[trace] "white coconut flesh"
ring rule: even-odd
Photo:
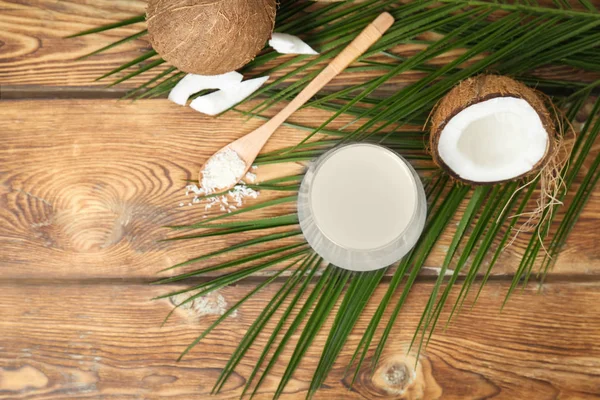
[[[296,36],[288,34],[282,33],[273,33],[271,38],[268,43],[273,48],[278,52],[284,54],[301,54],[314,55],[319,54],[306,43]]]
[[[199,112],[209,115],[216,115],[221,113],[232,107],[245,99],[261,87],[263,83],[267,81],[270,76],[265,76],[244,81],[237,84],[196,98],[190,103],[190,107]]]
[[[461,178],[474,182],[495,182],[512,179],[531,171],[547,152],[549,137],[537,112],[526,100],[513,97],[498,97],[471,105],[462,110],[448,121],[440,134],[437,151],[443,162]]]
[[[226,89],[235,87],[242,81],[243,77],[240,73],[234,71],[223,74],[210,76],[193,74],[188,74],[178,82],[176,86],[170,91],[168,98],[177,104],[185,106],[190,96],[203,90],[208,89]]]

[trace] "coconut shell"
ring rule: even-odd
[[[527,101],[538,114],[546,131],[549,135],[548,145],[544,156],[529,172],[511,179],[516,180],[537,172],[546,164],[552,152],[553,141],[552,139],[555,135],[555,130],[553,120],[542,97],[535,91],[524,84],[505,76],[493,75],[479,75],[462,81],[443,97],[436,106],[431,117],[430,152],[434,162],[456,180],[472,185],[492,184],[503,182],[473,182],[460,177],[441,159],[437,150],[441,133],[448,122],[452,118],[464,109],[476,103],[499,97],[510,97],[519,98]]]
[[[274,26],[276,9],[276,0],[148,0],[146,17],[150,40],[154,49],[163,58],[181,71],[203,75],[216,75],[236,70],[251,61],[261,50],[270,37]]]

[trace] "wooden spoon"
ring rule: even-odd
[[[236,185],[248,171],[261,150],[274,132],[287,118],[316,94],[323,87],[374,44],[394,23],[393,17],[389,13],[385,12],[380,15],[370,24],[316,77],[283,109],[265,124],[248,134],[223,147],[210,157],[199,172],[199,182],[202,187],[203,172],[208,162],[219,153],[227,149],[235,151],[245,164],[246,168],[242,175],[228,188],[217,188],[221,191],[225,191]]]

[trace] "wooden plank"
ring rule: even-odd
[[[257,127],[260,121],[246,120],[234,112],[217,119],[202,116],[190,109],[177,106],[165,100],[152,100],[133,103],[107,100],[35,101],[5,101],[0,104],[1,173],[0,244],[3,250],[3,279],[14,279],[36,277],[41,279],[78,277],[84,279],[97,277],[143,279],[154,278],[157,271],[209,251],[236,243],[247,236],[166,243],[158,242],[170,233],[162,226],[199,222],[205,214],[203,207],[187,207],[188,199],[184,192],[185,180],[194,178],[200,165],[213,152],[228,142]],[[558,275],[598,276],[600,272],[600,250],[597,245],[596,227],[600,219],[600,191],[595,191],[553,274]],[[495,274],[510,274],[516,268],[526,235],[503,253]],[[273,136],[266,151],[299,142],[306,132],[284,127]],[[301,110],[290,120],[303,125],[314,125],[325,120],[328,114],[314,110]],[[259,167],[258,174],[268,178],[287,171],[301,171],[302,165],[291,164],[282,172],[280,165]],[[440,242],[428,265],[435,268],[441,264],[451,235]],[[294,212],[294,202],[262,214],[275,215],[283,211]],[[290,193],[269,194],[265,192],[255,202]],[[350,122],[348,117],[338,118],[333,127]]]
[[[64,39],[65,36],[106,24],[116,22],[145,12],[145,1],[105,0],[90,2],[79,0],[62,0],[59,7],[53,0],[21,0],[17,2],[0,0],[0,8],[4,11],[0,17],[0,41],[4,43],[3,51],[0,55],[0,84],[11,87],[5,88],[5,96],[10,98],[19,96],[20,87],[24,86],[26,92],[20,94],[34,97],[40,96],[37,92],[32,92],[31,88],[47,86],[58,87],[58,95],[65,91],[65,87],[76,87],[87,95],[102,97],[98,92],[88,90],[92,87],[102,87],[131,71],[122,72],[102,81],[94,81],[101,75],[137,57],[150,48],[147,38],[141,38],[102,54],[80,61],[75,59],[139,31],[145,28],[145,24],[141,23],[119,29],[83,37]],[[329,87],[346,85],[350,82],[361,82],[373,76],[372,72],[343,74],[332,83]],[[120,88],[133,88],[164,70],[162,66],[119,85]],[[423,74],[410,73],[392,80],[397,83],[405,82]],[[420,46],[409,45],[404,51],[413,52]],[[48,92],[40,88],[41,94],[47,96]],[[282,56],[284,60],[293,56]],[[279,73],[284,74],[290,70],[284,70]]]
[[[79,61],[75,59],[144,29],[146,24],[141,23],[93,35],[68,39],[65,36],[145,13],[145,0],[97,0],[92,2],[83,0],[65,0],[58,2],[51,0],[0,0],[0,49],[0,85],[5,87],[5,96],[12,98],[48,96],[49,92],[40,88],[40,94],[30,89],[42,86],[57,87],[57,95],[61,96],[68,87],[76,88],[87,96],[105,97],[106,95],[89,89],[103,87],[132,70],[121,72],[106,80],[99,81],[95,79],[121,65],[134,59],[150,48],[148,39],[140,38],[110,51]],[[364,82],[375,75],[371,72],[343,73],[329,85],[329,89],[342,87],[352,83]],[[387,86],[388,94],[397,90],[398,86],[423,76],[423,73],[410,71],[390,79]],[[573,69],[560,67],[540,71],[540,75],[546,78],[565,80],[573,80]],[[119,85],[120,89],[130,89],[148,80],[167,67],[161,66]],[[393,50],[399,54],[409,56],[422,49],[423,45],[407,44]],[[442,65],[462,51],[458,50],[436,59],[435,63]],[[577,79],[593,81],[598,75],[577,73]],[[380,61],[388,62],[389,58],[383,57]],[[282,74],[290,70],[286,69],[277,73]],[[292,56],[283,56],[283,60]]]
[[[0,399],[159,399],[205,399],[223,366],[246,329],[271,297],[278,284],[251,300],[179,363],[175,361],[178,355],[216,316],[210,314],[221,312],[246,293],[247,286],[225,289],[194,308],[175,315],[163,329],[160,322],[172,306],[167,300],[151,302],[149,298],[165,292],[170,288],[117,284],[74,285],[57,283],[40,285],[0,284]],[[382,361],[372,379],[369,375],[370,365],[365,365],[353,390],[347,390],[349,379],[343,377],[345,367],[369,319],[362,317],[324,387],[315,399],[343,399],[408,398],[480,399],[484,398],[589,399],[600,397],[600,288],[599,284],[545,284],[540,295],[533,286],[514,296],[500,314],[499,309],[507,288],[507,283],[493,282],[485,289],[475,309],[463,313],[445,333],[435,333],[419,364],[416,377],[408,385],[406,379],[412,375],[415,360],[404,355],[431,289],[431,284],[417,284],[397,322]],[[285,398],[304,398],[326,336],[325,330],[316,339],[286,390]],[[261,335],[217,399],[237,398],[268,336]],[[292,351],[289,345],[270,378],[265,381],[259,399],[271,398]],[[365,316],[372,315],[385,287],[384,283],[367,308]],[[403,389],[406,396],[395,398]]]
[[[111,82],[93,82],[97,77],[140,55],[142,50],[149,47],[148,41],[142,39],[126,44],[112,52],[80,61],[74,59],[144,29],[144,24],[138,24],[103,33],[85,37],[65,39],[65,36],[103,25],[120,21],[145,12],[145,1],[133,0],[70,1],[34,0],[25,0],[13,1],[1,0],[0,5],[0,41],[2,48],[0,55],[0,84],[5,85],[96,86],[103,86]],[[143,82],[144,78],[137,78],[135,82]]]

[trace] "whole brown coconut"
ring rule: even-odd
[[[238,69],[253,59],[263,47],[271,35],[274,25],[276,9],[276,0],[148,0],[146,17],[150,41],[161,57],[181,71],[203,75],[217,75]]]
[[[474,185],[496,183],[518,179],[539,171],[548,161],[553,151],[555,131],[553,119],[540,95],[524,84],[504,76],[492,75],[480,75],[462,81],[442,98],[437,105],[431,117],[430,152],[435,163],[457,180]],[[547,143],[544,154],[529,171],[510,178],[484,182],[466,179],[450,168],[440,155],[439,148],[441,135],[449,121],[462,111],[475,104],[499,97],[515,98],[525,100],[535,110],[541,121],[543,128],[548,135]]]

